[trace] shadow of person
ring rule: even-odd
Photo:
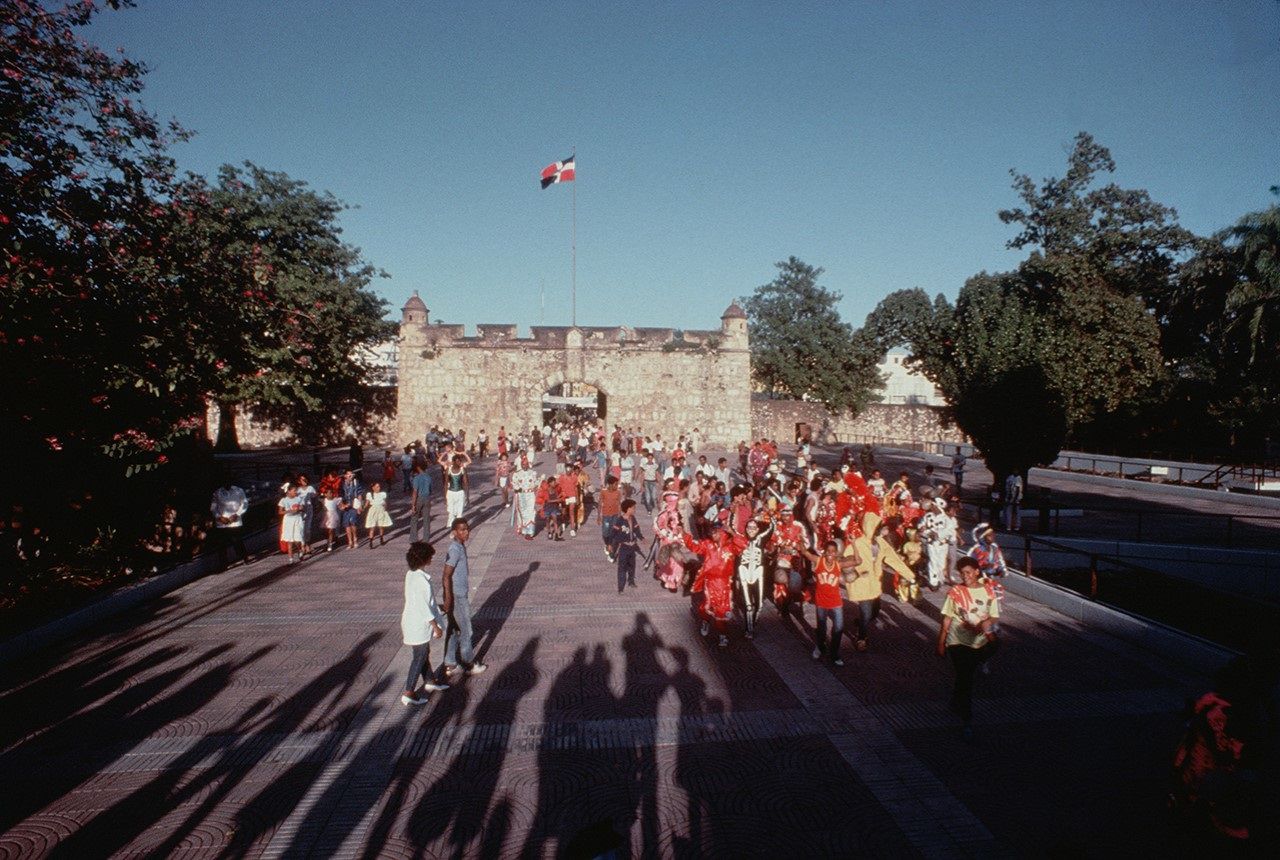
[[[471,855],[470,845],[482,832],[506,754],[507,737],[501,734],[486,742],[483,729],[494,726],[510,726],[514,721],[519,701],[536,685],[537,674],[535,660],[541,637],[535,637],[527,642],[517,658],[498,673],[473,713],[473,725],[480,730],[472,734],[468,747],[458,751],[448,768],[422,797],[407,821],[408,836],[414,846],[424,851],[446,834],[458,857]]]
[[[655,726],[654,734],[632,743],[629,753],[629,792],[634,804],[622,824],[624,834],[638,821],[640,828],[640,845],[643,856],[658,851],[659,825],[657,802],[656,720],[659,703],[669,684],[669,677],[658,660],[657,654],[664,646],[647,613],[637,613],[631,632],[622,639],[622,649],[626,659],[624,690],[620,702],[622,715],[643,720],[646,724]]]
[[[699,782],[694,778],[699,762],[695,744],[687,743],[686,732],[699,732],[698,718],[722,714],[724,707],[719,698],[708,698],[706,682],[690,668],[690,654],[685,648],[676,646],[669,650],[677,665],[670,677],[670,683],[677,695],[680,708],[681,743],[677,746],[676,778],[688,797],[687,818],[689,835],[687,841],[678,837],[675,841],[676,855],[699,856],[707,843],[708,834],[704,833],[703,800],[698,793]]]
[[[489,595],[473,615],[473,644],[476,660],[482,662],[496,639],[510,613],[535,572],[540,568],[540,562],[534,560],[522,574],[510,576]]]

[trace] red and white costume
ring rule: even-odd
[[[655,574],[668,590],[674,592],[678,590],[683,576],[683,565],[678,557],[677,550],[682,547],[685,533],[678,506],[679,496],[675,493],[669,492],[663,496],[664,507],[655,520],[655,532],[659,545]]]
[[[729,618],[732,608],[732,578],[738,556],[747,545],[746,536],[733,534],[725,529],[718,529],[712,539],[696,540],[686,533],[683,538],[683,544],[687,549],[703,559],[703,563],[691,589],[691,593],[705,593],[705,599],[698,610],[703,618],[717,625],[717,630],[723,635],[722,625]]]
[[[789,578],[792,570],[798,566],[802,556],[802,549],[809,548],[809,535],[803,524],[795,521],[791,511],[784,509],[775,526],[769,546],[774,556],[776,568],[784,570]],[[775,581],[773,594],[775,603],[783,602],[788,598],[789,584]]]

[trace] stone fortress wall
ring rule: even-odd
[[[531,327],[531,337],[518,338],[515,324],[477,324],[475,336],[467,336],[463,325],[431,323],[425,303],[415,294],[402,310],[397,427],[398,439],[421,439],[429,425],[466,428],[470,435],[484,427],[492,437],[503,424],[510,431],[542,423],[542,395],[561,383],[586,383],[605,394],[606,424],[619,423],[670,438],[696,425],[710,445],[729,445],[751,436],[750,362],[746,315],[735,303],[724,312],[719,329],[699,331],[633,327]]]

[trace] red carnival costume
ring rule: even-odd
[[[797,568],[802,558],[802,549],[807,549],[809,545],[808,533],[802,524],[795,521],[792,510],[783,509],[775,526],[770,543],[770,549],[775,558],[775,579],[773,595],[775,603],[781,604],[786,601],[789,591],[789,579],[801,577]]]
[[[703,563],[691,589],[691,593],[704,593],[705,597],[698,610],[705,622],[713,624],[721,638],[720,645],[726,645],[725,624],[731,615],[732,605],[732,579],[738,555],[747,547],[746,536],[734,534],[720,527],[712,538],[697,541],[686,533],[683,537],[683,547],[703,559]]]
[[[677,550],[681,550],[685,533],[678,508],[679,494],[668,491],[663,497],[664,508],[658,515],[655,521],[655,534],[659,543],[659,549],[655,566],[655,575],[669,591],[677,592],[683,577],[684,566]]]

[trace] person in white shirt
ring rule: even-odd
[[[245,490],[233,484],[229,476],[220,487],[212,494],[211,505],[211,513],[214,519],[221,568],[227,568],[227,547],[234,547],[241,563],[247,561],[247,553],[243,540],[243,517],[249,507]]]
[[[410,664],[401,701],[406,706],[425,704],[428,700],[427,693],[447,690],[449,685],[434,682],[431,673],[429,654],[431,640],[440,638],[443,634],[444,615],[436,604],[430,579],[426,570],[435,553],[434,548],[426,541],[416,541],[410,544],[406,557],[408,568],[404,584],[405,603],[401,618],[403,642],[412,648]],[[420,679],[424,682],[421,692],[416,688]]]

